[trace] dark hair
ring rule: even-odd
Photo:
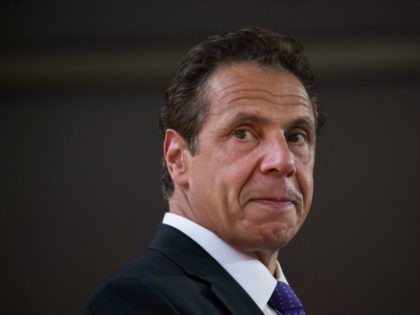
[[[294,38],[259,28],[246,28],[241,30],[213,36],[193,47],[184,58],[176,72],[166,93],[166,104],[161,110],[159,121],[159,127],[163,137],[167,128],[175,129],[185,140],[192,154],[196,153],[196,140],[207,114],[209,104],[205,94],[205,85],[209,77],[219,66],[239,62],[254,62],[262,65],[286,70],[292,73],[299,79],[306,90],[311,100],[316,121],[316,127],[318,133],[324,122],[324,118],[319,106],[317,97],[314,88],[314,79],[306,58],[303,54],[303,45]],[[174,189],[173,183],[166,166],[164,158],[162,164],[162,188],[165,196],[168,200]]]

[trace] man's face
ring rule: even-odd
[[[297,78],[289,72],[267,68],[251,63],[239,63],[218,68],[208,81],[206,85],[209,104],[209,113],[198,136],[197,152],[194,156],[189,155],[187,199],[196,222],[215,232],[218,236],[237,248],[245,252],[276,250],[282,247],[296,234],[306,217],[311,204],[313,188],[313,174],[315,143],[315,124],[312,106],[305,89]]]

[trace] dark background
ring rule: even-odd
[[[315,198],[310,216],[301,232],[281,253],[280,258],[287,277],[302,299],[309,315],[420,314],[420,232],[420,126],[419,86],[420,80],[420,6],[419,1],[193,1],[3,1],[0,9],[0,314],[78,314],[90,292],[146,246],[166,208],[159,187],[161,144],[156,122],[164,91],[177,64],[190,46],[212,34],[254,25],[293,35],[303,41],[316,76],[320,98],[327,112],[328,122],[318,143]]]

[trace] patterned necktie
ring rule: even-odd
[[[306,315],[302,304],[298,298],[293,290],[286,284],[280,281],[278,281],[275,289],[268,303],[273,309],[279,312],[283,315]]]

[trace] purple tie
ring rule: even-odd
[[[286,284],[280,281],[278,281],[275,289],[268,303],[273,309],[279,312],[283,315],[306,315],[302,304],[298,298],[293,290]]]

